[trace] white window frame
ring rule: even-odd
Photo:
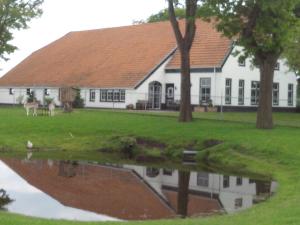
[[[292,84],[288,84],[288,106],[294,106],[294,85]]]
[[[50,96],[50,90],[46,88],[44,90],[44,95],[46,96]]]
[[[13,88],[9,88],[9,95],[14,95],[15,90]]]
[[[239,81],[238,96],[238,105],[244,105],[245,103],[245,80],[240,79]]]
[[[280,71],[280,62],[277,62],[275,66],[274,70],[279,71]]]
[[[207,105],[210,102],[211,98],[211,78],[200,78],[200,104],[206,103]],[[202,90],[205,89],[205,93],[203,95]],[[208,92],[209,89],[209,94]]]
[[[26,95],[29,96],[30,96],[32,91],[31,88],[27,88],[26,91]]]
[[[107,102],[107,90],[105,89],[101,89],[100,92],[100,99],[99,97],[100,102]]]
[[[238,209],[243,207],[243,198],[236,198],[234,202],[235,205],[235,209]]]
[[[125,102],[126,100],[126,91],[123,89],[121,89],[120,92],[120,102]]]
[[[243,184],[243,178],[239,176],[237,177],[236,178],[236,185],[238,186],[242,186]]]
[[[198,172],[197,175],[197,186],[205,187],[209,187],[209,173],[202,172]]]
[[[225,81],[225,104],[227,105],[231,105],[232,101],[232,79],[230,78],[226,78]]]
[[[95,102],[96,100],[96,90],[94,89],[90,89],[89,92],[89,102]]]
[[[229,188],[230,186],[230,176],[224,175],[223,178],[223,188]]]
[[[251,105],[255,106],[259,105],[259,101],[260,89],[260,82],[258,81],[251,81]],[[255,93],[254,95],[253,97],[253,93]]]
[[[114,90],[109,89],[108,91],[107,89],[107,102],[113,102],[114,94]]]
[[[238,61],[239,66],[242,67],[246,67],[246,60],[242,60],[244,61]]]
[[[116,89],[112,92],[114,93],[113,96],[113,101],[115,102],[119,102],[120,100],[120,90]]]
[[[280,95],[279,97],[280,91],[280,84],[278,83],[273,83],[273,91],[272,93],[273,97],[272,95],[273,101],[272,99],[273,103],[273,106],[279,106],[279,104],[280,98],[279,100]]]

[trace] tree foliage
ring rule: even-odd
[[[217,29],[222,32],[226,36],[234,40],[237,45],[242,47],[242,51],[239,54],[241,59],[252,58],[255,65],[259,67],[260,71],[260,91],[259,104],[257,118],[257,127],[265,129],[273,128],[272,105],[272,92],[274,72],[277,61],[282,54],[289,40],[291,34],[297,26],[298,20],[295,13],[295,10],[300,0],[211,0],[207,0],[206,6],[211,10],[217,21]]]
[[[169,12],[167,8],[165,9],[164,9],[155,14],[151,15],[147,20],[146,22],[149,23],[164,21],[168,21],[169,19]],[[185,8],[183,7],[177,7],[173,10],[175,10],[175,12],[177,19],[184,19],[185,17]]]
[[[230,0],[208,0],[208,2],[213,14],[217,16],[217,28],[221,31],[228,37],[236,40],[236,45],[244,47],[241,56],[248,57],[253,57],[257,60],[263,56],[271,54],[278,57],[281,55],[289,38],[290,33],[297,23],[297,20],[293,12],[299,0],[259,0],[238,0],[234,1]]]
[[[290,41],[288,42],[284,51],[284,55],[287,59],[288,64],[292,71],[295,71],[297,75],[300,75],[300,25],[297,30],[296,28],[295,31],[296,32],[291,33],[290,37]]]
[[[31,19],[41,15],[42,13],[41,5],[44,0],[0,0],[0,58],[6,60],[8,59],[6,55],[14,52],[17,48],[17,47],[9,43],[13,38],[13,30],[17,30],[24,29],[28,28],[28,23]]]

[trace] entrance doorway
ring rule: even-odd
[[[162,86],[160,82],[154,81],[149,84],[149,108],[152,109],[161,109],[161,104],[162,90]]]

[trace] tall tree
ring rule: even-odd
[[[168,8],[170,20],[173,28],[181,58],[181,99],[179,121],[182,122],[188,122],[192,121],[191,93],[190,65],[190,52],[195,35],[196,31],[196,18],[197,14],[198,0],[185,0],[185,30],[183,34],[179,24],[176,14],[175,9],[179,1],[173,0],[168,0],[169,7]]]
[[[0,0],[0,58],[8,61],[7,54],[13,53],[17,48],[17,47],[9,43],[13,39],[13,35],[12,31],[15,30],[25,29],[28,28],[28,22],[33,18],[41,15],[42,13],[41,5],[44,0]]]
[[[273,128],[272,104],[272,95],[274,71],[278,60],[282,54],[289,37],[290,31],[294,28],[297,21],[296,17],[294,13],[295,7],[299,0],[215,0],[207,0],[209,7],[217,19],[217,28],[221,31],[228,37],[236,40],[236,45],[243,47],[240,59],[252,57],[254,64],[260,68],[260,90],[259,105],[257,115],[257,128],[265,129],[269,129]]]
[[[178,187],[177,206],[177,214],[179,215],[183,218],[187,217],[188,213],[189,192],[189,186],[190,176],[190,172],[188,171],[179,171],[178,174]]]

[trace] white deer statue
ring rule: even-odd
[[[50,116],[54,116],[55,114],[55,103],[56,102],[52,101],[51,102],[48,106],[49,117]]]
[[[33,114],[31,115],[36,116],[37,116],[37,112],[39,105],[39,103],[35,101],[33,102],[27,103],[29,102],[24,102],[24,107],[26,111],[27,116],[29,116],[30,110],[32,109]]]

